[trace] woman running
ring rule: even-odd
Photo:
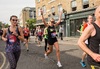
[[[47,58],[47,56],[51,53],[53,49],[53,44],[56,50],[56,54],[58,62],[57,63],[58,67],[62,67],[61,63],[60,62],[60,53],[59,48],[58,41],[56,37],[56,31],[55,27],[59,25],[61,21],[61,17],[62,13],[60,13],[59,19],[57,23],[56,24],[53,18],[50,19],[50,23],[48,24],[46,23],[43,15],[43,11],[41,9],[42,20],[45,26],[49,28],[47,29],[48,33],[48,40],[49,48],[45,54],[45,58]],[[55,24],[54,25],[54,23],[55,23]]]
[[[10,19],[11,25],[6,29],[3,31],[2,40],[6,42],[6,46],[5,51],[6,49],[6,55],[8,60],[10,64],[10,69],[16,69],[18,60],[20,56],[21,51],[20,44],[20,40],[24,40],[23,32],[20,26],[19,28],[17,25],[18,20],[17,16],[13,15],[10,17]]]

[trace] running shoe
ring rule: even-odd
[[[62,67],[61,63],[59,61],[57,64],[58,67]]]
[[[82,67],[86,67],[86,66],[85,62],[81,61],[80,63]]]
[[[45,54],[44,53],[45,59],[48,59],[48,56]]]

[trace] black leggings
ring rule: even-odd
[[[45,51],[47,51],[47,39],[43,39],[45,40]]]
[[[21,51],[16,51],[18,52],[6,52],[6,55],[8,60],[10,64],[10,69],[16,69],[18,60],[19,60],[20,55]]]

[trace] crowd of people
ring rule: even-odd
[[[81,67],[85,67],[87,66],[84,61],[84,60],[87,55],[87,60],[89,64],[89,67],[91,67],[91,69],[100,68],[100,45],[99,47],[100,41],[100,6],[96,9],[95,14],[95,16],[96,20],[93,20],[93,16],[89,15],[86,22],[84,19],[83,22],[79,29],[77,30],[80,34],[80,37],[78,41],[79,47],[84,51],[82,57],[82,61],[81,59],[80,64],[83,66]],[[29,51],[28,44],[30,36],[30,31],[27,24],[25,27],[25,28],[22,29],[21,27],[17,25],[18,19],[19,18],[15,15],[12,15],[10,18],[11,25],[7,28],[3,29],[3,33],[1,34],[0,35],[2,35],[2,40],[6,42],[6,50],[5,48],[7,58],[9,61],[10,65],[10,69],[16,69],[18,60],[19,60],[20,54],[21,52],[20,41],[22,41],[26,47],[26,50]],[[57,37],[56,28],[61,22],[61,20],[62,12],[59,13],[59,19],[56,23],[55,21],[52,17],[49,22],[46,22],[44,17],[43,15],[43,11],[41,10],[42,21],[43,21],[45,28],[43,29],[39,26],[37,26],[32,32],[34,36],[35,34],[35,41],[39,47],[41,46],[41,42],[43,39],[44,38],[45,45],[44,46],[44,56],[47,60],[48,59],[48,55],[53,51],[53,46],[55,47],[57,60],[57,65],[58,67],[62,67],[61,61],[60,58],[60,51],[58,42]],[[63,35],[64,29],[60,25],[59,31],[61,39],[62,41],[63,39]]]

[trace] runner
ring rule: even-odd
[[[46,23],[43,15],[43,11],[41,9],[42,20],[45,26],[49,28],[47,29],[48,33],[48,40],[49,48],[45,54],[45,58],[47,58],[47,56],[51,53],[53,49],[53,44],[56,50],[56,54],[58,62],[57,63],[58,67],[62,67],[61,63],[60,62],[60,53],[59,48],[58,41],[56,37],[56,31],[55,27],[59,25],[61,21],[61,17],[62,13],[60,13],[59,19],[57,23],[56,24],[53,18],[50,19],[50,24],[48,24]],[[54,25],[54,23],[55,23],[55,24]]]
[[[43,32],[40,27],[39,25],[38,27],[37,33],[38,41],[38,46],[41,46],[42,36],[43,36]]]
[[[23,30],[24,34],[24,38],[25,38],[27,42],[25,42],[25,45],[28,52],[29,50],[28,45],[30,33],[28,26],[26,25],[24,29]]]
[[[96,9],[95,14],[96,21],[87,27],[82,34],[78,41],[78,43],[82,50],[88,54],[87,56],[87,60],[89,65],[91,68],[92,69],[100,69],[100,6]],[[86,46],[85,41],[86,39],[90,40],[88,41],[89,43],[89,47],[87,47],[87,44]]]
[[[47,34],[48,36],[47,28],[47,26],[44,30],[43,36],[44,35],[45,47],[45,52],[47,52],[47,41],[48,37]]]
[[[18,60],[20,56],[21,51],[20,44],[20,40],[24,40],[22,29],[20,27],[16,26],[18,20],[17,16],[13,15],[10,17],[11,26],[10,24],[10,27],[9,27],[5,29],[4,29],[2,37],[2,40],[6,42],[6,50],[5,48],[6,52],[6,55],[8,60],[10,64],[10,69],[16,69]]]
[[[35,32],[35,41],[37,44],[38,40],[37,38],[39,37],[37,37],[38,27],[36,27]]]
[[[85,29],[85,28],[93,23],[93,17],[90,15],[89,15],[87,20],[88,22],[83,25],[82,33]],[[84,52],[83,51],[82,57],[82,61],[81,59],[80,64],[83,66],[81,67],[86,67],[86,65],[84,59],[85,59],[87,54]],[[88,43],[88,38],[85,42],[85,43],[88,47],[89,44]]]
[[[62,41],[63,39],[63,34],[64,30],[62,26],[62,24],[59,29],[59,34]]]
[[[1,36],[2,38],[3,31],[4,30],[0,29],[0,39],[2,39]]]

